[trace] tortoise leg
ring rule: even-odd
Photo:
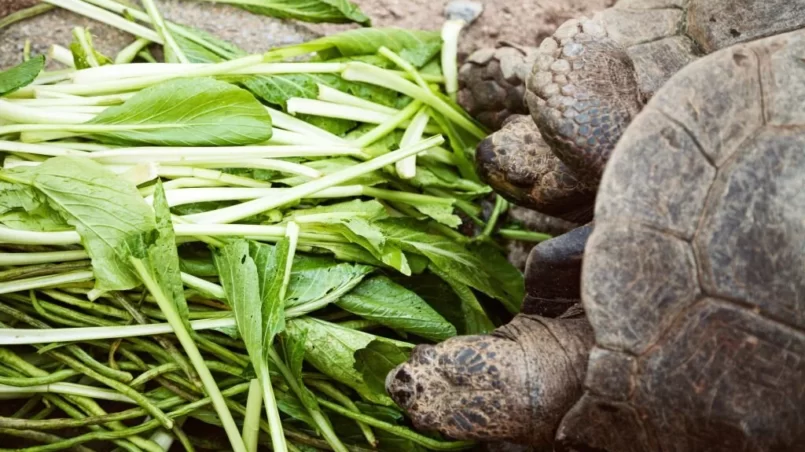
[[[593,229],[592,222],[547,241],[540,243],[531,250],[526,267],[526,294],[523,304],[522,313],[553,317],[566,316],[572,312],[574,307],[579,307],[581,300],[581,272],[582,258],[587,241]]]
[[[463,336],[453,338],[434,346],[418,345],[409,360],[389,373],[386,383],[387,390],[395,402],[407,411],[417,428],[437,431],[451,438],[490,441],[507,441],[540,445],[552,445],[560,421],[581,395],[588,355],[593,343],[593,332],[586,319],[553,319],[520,314],[509,323],[489,335]]]
[[[531,118],[523,115],[515,115],[508,119],[501,130],[492,134],[480,143],[476,152],[476,167],[481,178],[509,201],[545,214],[578,223],[591,220],[596,190],[595,185],[588,185],[575,176],[573,172],[551,152]]]
[[[558,28],[553,37],[544,40],[528,81],[525,98],[532,116],[547,143],[559,159],[572,169],[579,178],[589,184],[597,185],[609,156],[626,127],[645,104],[645,97],[640,91],[634,64],[624,48],[608,37],[602,24],[593,20],[570,20]]]

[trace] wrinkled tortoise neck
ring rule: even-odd
[[[582,395],[589,352],[594,344],[593,330],[586,318],[566,319],[555,319],[532,315],[519,315],[508,324],[498,329],[494,334],[512,338],[525,350],[528,399],[530,400],[531,415],[530,430],[527,434],[527,442],[536,445],[548,445],[553,443],[556,431],[563,417]]]

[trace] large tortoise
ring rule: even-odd
[[[500,192],[510,189],[523,196],[514,200],[534,206],[543,193],[594,191],[600,176],[592,223],[536,246],[529,257],[523,312],[491,335],[456,337],[434,346],[418,346],[410,359],[387,376],[387,390],[419,428],[437,430],[450,437],[510,441],[567,450],[621,452],[670,451],[805,451],[805,28],[805,0],[707,1],[629,0],[628,6],[679,5],[674,11],[687,14],[686,32],[674,35],[690,40],[695,51],[709,53],[664,78],[661,88],[647,93],[640,86],[641,62],[632,60],[624,48],[603,35],[617,35],[599,22],[574,22],[559,29],[560,38],[544,44],[529,80],[527,102],[539,130],[521,118],[512,120],[478,149],[478,166],[497,170]],[[565,202],[542,203],[576,219],[586,217],[582,206],[593,198],[565,196]],[[524,190],[515,190],[507,180],[512,175],[534,182]],[[590,136],[583,129],[582,114],[598,119]],[[574,57],[567,75],[565,64],[555,65],[557,54]],[[552,71],[551,83],[577,86],[573,89],[551,88],[543,74]],[[580,299],[584,315],[565,309]],[[715,11],[720,14],[698,18],[699,11]]]

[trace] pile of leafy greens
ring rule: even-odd
[[[407,358],[415,344],[441,341],[458,334],[486,333],[518,309],[523,293],[522,275],[506,261],[487,233],[475,238],[461,232],[471,226],[491,230],[481,219],[480,200],[491,192],[473,173],[472,151],[486,132],[458,107],[444,88],[443,61],[455,65],[455,55],[441,55],[443,37],[437,32],[364,27],[253,55],[199,30],[165,21],[151,0],[141,10],[110,0],[47,0],[51,3],[135,34],[136,40],[113,58],[97,52],[87,29],[76,28],[70,49],[53,45],[49,57],[66,68],[45,71],[45,57],[26,54],[22,63],[0,75],[0,397],[19,400],[3,404],[0,435],[27,451],[88,450],[102,442],[127,451],[162,451],[171,448],[250,451],[267,444],[275,450],[455,450],[472,444],[414,432],[384,390],[385,374]],[[349,1],[230,0],[255,13],[312,21],[370,23]],[[160,45],[166,61],[158,62],[151,51]]]

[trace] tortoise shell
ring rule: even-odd
[[[589,358],[584,394],[562,421],[556,439],[572,448],[625,452],[654,450],[673,451],[805,450],[805,61],[805,31],[801,30],[727,48],[693,62],[670,79],[627,128],[604,172],[595,208],[596,226],[587,244],[582,271],[582,301],[597,340]]]

